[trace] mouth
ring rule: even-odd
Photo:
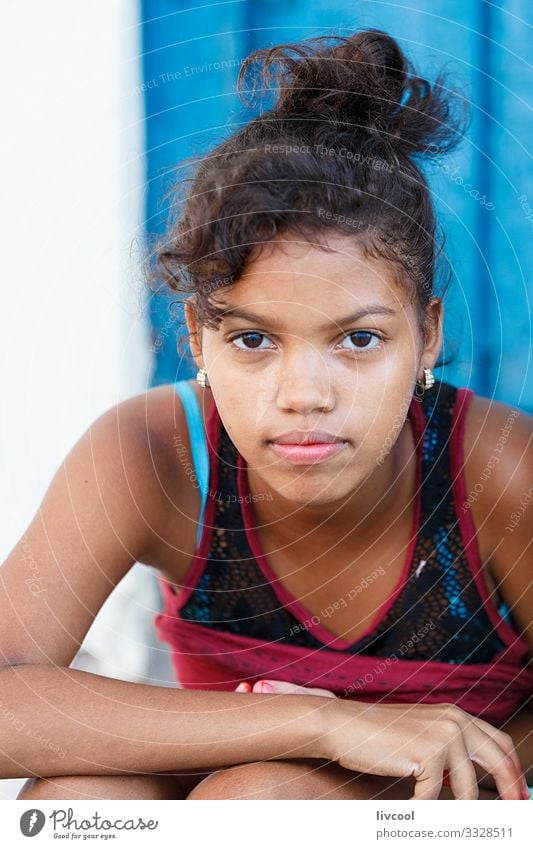
[[[325,444],[345,441],[340,436],[323,430],[292,430],[278,435],[271,440],[272,443],[279,444],[299,445],[316,444]]]
[[[274,441],[267,443],[274,453],[282,459],[294,465],[313,465],[317,463],[325,462],[338,454],[346,447],[348,443],[337,438],[333,441],[320,442],[293,443]]]

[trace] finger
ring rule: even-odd
[[[491,736],[501,747],[506,754],[511,757],[516,771],[517,779],[520,785],[521,791],[521,798],[530,800],[530,790],[518,754],[512,741],[508,739],[508,735],[497,730]],[[487,776],[486,770],[483,776]]]
[[[322,696],[336,699],[336,695],[331,691],[321,688],[310,688],[288,682],[269,679],[264,679],[264,683],[270,685],[276,693],[283,694],[296,694]],[[255,683],[253,687],[253,692],[262,692],[263,679]]]
[[[242,682],[236,687],[235,692],[250,692],[253,690],[252,689],[251,685],[247,682]]]
[[[525,778],[520,760],[513,741],[507,733],[491,725],[487,722],[476,717],[472,717],[473,722],[482,730],[489,734],[493,739],[503,750],[507,754],[511,756],[516,767],[519,777],[523,778],[524,783]]]
[[[479,743],[469,744],[469,753],[472,760],[480,765],[492,776],[501,799],[517,800],[522,798],[523,790],[522,773],[517,770],[516,763],[512,756],[504,751],[492,737],[478,729],[480,734],[484,734],[484,738]]]
[[[444,766],[443,762],[433,759],[431,763],[425,765],[421,774],[415,777],[416,781],[413,796],[409,799],[414,800],[424,799],[425,800],[438,799],[442,787],[443,771]]]
[[[506,795],[501,798],[520,799],[525,797],[526,782],[514,744],[508,735],[493,726],[487,722],[462,711],[457,719],[462,729],[470,758],[484,768],[492,777],[501,796],[500,787],[504,788]],[[487,756],[492,758],[492,764],[500,766],[498,781],[494,769],[490,769],[482,758]]]
[[[464,738],[458,738],[450,744],[448,752],[448,766],[449,783],[455,799],[470,800],[479,798],[479,790],[476,772],[473,764],[465,745]]]

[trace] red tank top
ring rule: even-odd
[[[464,417],[473,392],[438,381],[421,399],[413,398],[409,412],[417,453],[417,500],[409,548],[398,585],[376,614],[368,629],[352,644],[327,630],[327,610],[314,615],[282,585],[262,553],[255,530],[245,462],[225,430],[214,401],[207,420],[209,486],[201,538],[179,594],[160,576],[164,607],[154,620],[160,638],[171,645],[173,664],[181,687],[233,691],[239,682],[269,678],[329,689],[339,697],[374,702],[453,702],[466,711],[499,725],[513,714],[533,694],[533,670],[527,669],[528,644],[515,629],[509,611],[505,617],[491,599],[484,575],[466,491],[463,470]],[[357,604],[357,596],[364,600],[363,582],[377,579],[380,568],[374,570],[337,604]]]

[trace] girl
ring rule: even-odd
[[[1,775],[31,777],[18,798],[394,798],[529,798],[523,771],[533,780],[532,714],[526,705],[532,689],[533,603],[527,520],[508,529],[511,515],[531,482],[531,418],[432,376],[442,345],[443,299],[435,294],[435,224],[430,195],[417,157],[444,153],[461,134],[439,81],[434,87],[415,75],[396,42],[382,31],[368,30],[347,38],[321,38],[251,54],[239,81],[259,62],[268,87],[277,65],[278,99],[272,107],[229,138],[200,164],[183,213],[157,251],[157,269],[172,288],[186,294],[185,317],[198,379],[153,389],[108,411],[91,426],[58,471],[35,519],[2,568],[2,693],[21,725],[2,724]],[[158,569],[165,607],[155,620],[160,637],[172,645],[180,690],[115,681],[68,667],[106,595],[136,560]],[[26,549],[39,565],[44,593],[28,599],[20,563]],[[62,745],[62,757],[28,740],[26,727]]]

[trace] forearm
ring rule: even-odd
[[[323,715],[331,699],[314,696],[278,696],[164,688],[107,678],[67,667],[28,665],[0,669],[0,778],[88,774],[98,775],[137,772],[182,771],[197,768],[211,768],[258,760],[304,757],[327,757],[322,737]]]
[[[504,731],[512,737],[524,774],[529,785],[533,785],[533,707],[529,707],[523,709],[517,714],[500,726],[500,730]],[[491,775],[487,775],[484,770],[478,768],[478,774],[479,784],[483,787],[490,789],[495,789],[494,781]]]

